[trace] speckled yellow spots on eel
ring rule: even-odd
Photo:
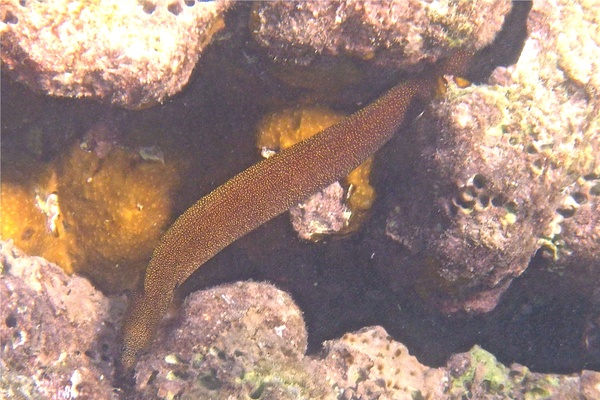
[[[122,365],[129,371],[135,364],[139,352],[149,345],[161,320],[167,311],[174,297],[174,290],[204,263],[232,242],[311,195],[318,190],[346,175],[377,150],[393,136],[403,122],[406,112],[414,98],[429,101],[437,88],[437,78],[443,74],[462,75],[467,64],[466,53],[459,52],[426,76],[410,80],[396,86],[373,103],[314,136],[270,158],[263,160],[237,175],[201,199],[178,218],[164,235],[153,253],[142,288],[134,295],[127,314],[123,331],[123,342]]]

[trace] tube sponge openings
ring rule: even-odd
[[[432,98],[437,87],[437,79],[444,74],[462,75],[470,57],[466,52],[458,52],[426,75],[398,84],[373,103],[312,137],[252,166],[234,177],[201,199],[180,216],[165,234],[154,251],[141,289],[134,295],[127,314],[123,330],[123,345],[122,364],[127,371],[134,367],[139,352],[149,345],[161,320],[172,302],[175,289],[205,262],[231,243],[327,185],[346,175],[363,162],[392,137],[404,121],[407,110],[415,98],[427,101]]]

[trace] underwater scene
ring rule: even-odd
[[[345,400],[486,399],[600,399],[600,8],[595,0],[389,0],[287,1],[175,0],[0,0],[1,71],[0,224],[0,399],[341,399]]]

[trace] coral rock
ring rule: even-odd
[[[449,385],[448,398],[454,399],[475,398],[530,399],[547,398],[558,399],[595,399],[599,391],[598,383],[600,378],[599,372],[585,370],[580,373],[567,375],[535,373],[520,364],[513,364],[509,367],[503,365],[490,353],[478,346],[474,346],[469,352],[456,354],[448,360],[446,369],[448,373]]]
[[[409,400],[417,398],[432,398],[439,399],[443,398],[446,384],[445,372],[440,369],[430,368],[418,362],[415,357],[410,355],[408,349],[402,344],[393,340],[382,327],[376,326],[362,329],[356,332],[345,334],[342,338],[330,341],[324,342],[325,354],[323,362],[326,367],[328,381],[335,383],[341,399],[386,399]]]
[[[60,399],[65,398],[92,399],[200,399],[204,398],[317,399],[354,399],[367,400],[428,398],[433,399],[489,398],[598,398],[600,373],[585,370],[578,374],[566,375],[533,373],[519,364],[504,366],[491,354],[477,346],[468,352],[452,355],[446,367],[432,368],[421,364],[404,345],[394,340],[379,326],[367,327],[326,342],[322,355],[306,356],[307,335],[302,314],[289,295],[266,283],[240,282],[193,293],[186,300],[177,317],[165,321],[148,353],[142,356],[136,368],[136,386],[128,389],[127,395],[110,384],[118,382],[114,361],[119,355],[118,329],[125,310],[124,298],[106,298],[81,277],[67,275],[58,267],[38,257],[26,257],[9,242],[0,242],[0,298],[2,307],[0,377],[0,398]]]
[[[306,331],[301,312],[287,294],[266,283],[243,282],[194,293],[188,297],[181,311],[181,318],[160,331],[148,354],[141,357],[136,368],[137,388],[141,398],[172,398],[176,395],[186,398],[256,398],[295,399],[332,398],[331,392],[322,380],[322,374],[309,374],[311,362],[303,359],[307,343]]]
[[[408,191],[400,194],[387,222],[387,234],[407,249],[406,264],[420,270],[419,290],[427,300],[446,311],[486,312],[493,309],[512,280],[526,269],[532,256],[541,248],[555,259],[585,261],[590,278],[598,274],[600,237],[594,223],[598,196],[594,194],[600,170],[600,138],[598,129],[597,98],[589,97],[591,76],[572,78],[557,60],[567,56],[559,45],[564,35],[575,34],[589,24],[585,19],[582,25],[551,23],[551,18],[540,17],[555,8],[534,3],[528,23],[531,34],[516,65],[496,72],[493,84],[461,89],[452,84],[445,100],[431,106],[431,117],[419,123],[415,153],[421,155],[414,163]],[[405,277],[384,266],[385,274],[398,282]],[[578,7],[566,7],[563,12],[581,13]],[[592,47],[598,59],[599,47]],[[582,184],[588,189],[577,189]]]
[[[461,1],[455,2],[406,1],[400,0],[388,2],[357,0],[350,0],[342,2],[261,2],[256,4],[251,24],[255,38],[276,61],[286,61],[291,64],[307,64],[320,54],[332,56],[348,56],[409,69],[425,58],[436,60],[448,49],[458,47],[482,48],[491,41],[502,25],[505,15],[511,10],[511,2],[506,0]]]
[[[32,88],[56,96],[94,98],[128,108],[135,109],[155,104],[180,91],[187,82],[203,48],[210,42],[211,38],[223,25],[221,14],[229,5],[229,1],[195,2],[173,0],[138,1],[104,0],[94,2],[61,0],[48,2],[3,0],[0,23],[2,64],[17,80],[24,82]]]
[[[80,277],[69,277],[57,266],[39,257],[27,257],[8,242],[0,242],[0,260],[2,267],[2,276],[0,280],[0,295],[3,321],[0,325],[0,339],[2,354],[0,365],[0,398],[25,398],[48,399],[70,398],[93,399],[118,399],[111,384],[115,360],[120,349],[114,339],[117,335],[117,324],[124,311],[125,301],[110,301],[92,287],[88,281]]]

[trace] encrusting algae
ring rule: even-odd
[[[137,152],[116,146],[103,158],[99,158],[95,153],[82,150],[76,143],[67,153],[48,164],[36,163],[35,168],[45,172],[13,178],[5,176],[2,182],[1,235],[3,239],[12,239],[19,248],[31,255],[39,255],[61,266],[68,273],[78,272],[89,277],[104,291],[114,293],[133,287],[171,217],[170,196],[178,182],[178,175],[174,167],[155,161],[146,161]]]
[[[404,123],[405,116],[413,100],[430,101],[436,90],[437,78],[446,74],[459,75],[466,73],[470,57],[467,52],[457,52],[428,73],[397,85],[373,103],[308,139],[254,165],[237,175],[201,199],[180,216],[163,236],[155,249],[143,283],[131,301],[124,325],[122,363],[126,371],[133,368],[141,351],[150,344],[163,317],[170,306],[176,289],[200,266],[234,241],[326,186],[346,175],[363,162],[388,141]]]

